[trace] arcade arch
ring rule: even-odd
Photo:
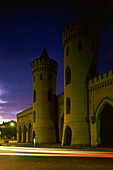
[[[28,143],[31,143],[32,141],[32,127],[31,123],[29,123],[28,128]]]
[[[26,135],[27,129],[25,124],[24,123],[23,130],[23,143],[26,143]]]

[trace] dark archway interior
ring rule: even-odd
[[[62,140],[63,129],[64,123],[64,113],[61,119],[61,142]]]
[[[107,103],[106,103],[101,113],[100,114],[100,146],[105,147],[113,147],[113,107]]]
[[[25,125],[24,124],[23,135],[23,142],[26,143],[26,132],[27,130]]]
[[[32,141],[32,128],[31,123],[29,123],[28,136],[28,142],[31,143]]]
[[[21,136],[22,130],[21,132],[21,127],[19,127],[19,141],[21,144]]]
[[[64,144],[65,145],[71,145],[71,141],[72,133],[71,128],[68,126],[66,126],[65,131]]]
[[[33,139],[36,138],[35,131],[33,129]]]

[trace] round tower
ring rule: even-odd
[[[36,143],[52,143],[56,142],[57,136],[57,126],[56,103],[56,79],[58,67],[58,65],[54,60],[50,59],[47,53],[46,49],[44,49],[40,58],[37,59],[32,62],[32,66],[33,82],[33,137],[34,139],[35,137]]]
[[[100,33],[100,27],[96,20],[89,17],[85,16],[83,11],[79,10],[77,15],[76,18],[65,25],[62,31],[62,41],[64,52],[64,124],[63,133],[62,144],[68,144],[85,145],[89,145],[89,141],[88,108],[88,89],[87,85],[89,79],[94,77],[94,76],[98,75],[98,48]]]

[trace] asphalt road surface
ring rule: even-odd
[[[0,170],[42,170],[40,169],[47,170],[66,170],[64,169],[73,170],[105,170],[113,170],[113,152],[108,152],[88,151],[82,151],[71,149],[66,149],[46,148],[38,148],[10,147],[6,147],[0,146]]]

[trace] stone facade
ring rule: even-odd
[[[18,142],[32,142],[34,137],[36,139],[36,143],[54,143],[59,141],[63,145],[79,145],[104,146],[108,146],[112,145],[112,141],[110,144],[106,139],[108,134],[103,130],[113,132],[113,128],[109,129],[107,121],[111,121],[106,119],[107,109],[109,110],[109,115],[112,116],[111,112],[113,107],[113,70],[109,71],[98,76],[98,49],[100,34],[100,27],[97,21],[91,18],[84,15],[83,11],[79,10],[76,18],[65,25],[62,31],[62,43],[64,51],[64,92],[56,97],[56,81],[58,66],[54,60],[50,59],[45,49],[43,51],[41,57],[37,59],[32,62],[33,86],[33,107],[18,114],[17,115],[17,136]],[[108,139],[113,141],[112,137]]]
[[[33,109],[32,107],[20,113],[18,113],[17,118],[17,140],[18,142],[31,143],[33,139],[32,137],[33,135],[32,136],[33,132]]]
[[[107,116],[111,112],[113,113],[113,78],[113,70],[111,70],[98,76],[94,78],[89,81],[89,118],[90,128],[91,140],[91,144],[92,146],[96,146],[101,145],[101,139],[102,133],[101,132],[102,128],[100,124],[101,122],[101,114],[104,108],[107,107],[106,114]],[[106,132],[110,135],[108,136],[113,136],[111,135],[112,129],[112,121],[110,126],[110,121],[109,119],[112,119],[112,115],[108,117],[108,122],[108,123],[110,127],[109,132]],[[112,106],[112,108],[109,107]],[[108,139],[111,140],[113,139]],[[104,131],[104,128],[103,129]],[[105,142],[105,139],[104,140]]]

